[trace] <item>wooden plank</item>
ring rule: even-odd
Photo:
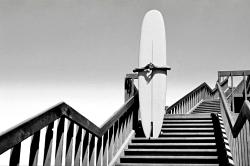
[[[22,143],[18,143],[18,144],[14,146],[11,150],[10,157],[9,165],[12,166],[19,166],[20,158],[21,144]]]
[[[82,165],[86,166],[89,165],[89,132],[87,131],[84,132],[83,140],[82,155]]]
[[[244,153],[243,138],[243,130],[241,130],[241,133],[239,135],[239,140],[240,154],[240,162],[242,166],[244,165]]]
[[[115,156],[115,155],[118,150],[118,137],[119,127],[118,129],[119,126],[118,125],[119,121],[117,121],[114,126],[114,146],[113,155],[111,156]]]
[[[51,165],[51,158],[52,152],[53,136],[53,132],[54,122],[50,123],[47,127],[45,137],[44,155],[43,165],[48,166],[46,165]]]
[[[63,143],[64,125],[65,119],[66,118],[62,117],[58,120],[57,133],[56,142],[55,157],[55,165],[62,165],[62,159],[63,147]]]
[[[109,163],[112,159],[113,158],[114,144],[113,145],[114,141],[114,127],[112,126],[109,130],[109,142],[108,146],[109,144],[108,149],[109,147],[108,152],[108,165]]]
[[[248,162],[247,160],[247,165],[250,165],[250,156],[249,158],[250,152],[250,132],[249,121],[247,121],[246,124],[246,131],[247,135],[246,133],[247,139],[246,137],[247,141],[247,146],[246,144],[247,148],[247,152],[248,158],[247,156]]]
[[[132,130],[128,137],[124,142],[121,147],[122,148],[119,148],[116,154],[112,160],[109,165],[111,166],[115,166],[115,163],[120,161],[119,160],[120,156],[122,156],[125,148],[126,148],[131,141],[132,138],[134,138],[135,134],[134,130]]]
[[[130,79],[134,78],[132,79],[138,79],[138,74],[126,74],[126,78],[132,78]]]
[[[29,165],[30,166],[36,166],[38,161],[39,146],[40,136],[40,130],[38,131],[32,136],[30,150]]]
[[[245,161],[244,165],[248,165],[247,159],[248,161],[247,148],[247,140],[246,136],[247,138],[246,133],[247,135],[246,126],[246,122],[245,125],[243,127],[243,131],[244,135],[243,133],[243,139],[244,153],[244,163]]]
[[[97,139],[96,150],[96,166],[101,166],[102,164],[102,159],[103,153],[102,155],[103,150],[103,146],[102,141],[103,143],[103,137]]]
[[[9,129],[0,134],[0,154],[11,148],[22,141],[31,136],[36,132],[40,130],[48,125],[57,119],[62,116],[61,107],[66,103],[61,103],[39,114],[32,117]]]
[[[77,125],[76,126],[76,131],[75,146],[75,150],[74,161],[74,165],[76,166],[80,166],[80,158],[81,154],[82,138],[82,128]]]
[[[243,76],[244,73],[244,71],[246,76],[250,75],[250,70],[239,70],[237,71],[218,71],[218,75],[219,77],[223,77],[230,76],[231,72],[233,76]]]
[[[107,166],[108,164],[108,145],[109,141],[108,137],[109,135],[108,131],[104,134],[103,139],[103,166]]]
[[[66,166],[70,166],[72,163],[72,157],[73,143],[73,139],[74,127],[74,123],[70,121],[68,121],[67,135],[66,138],[66,149],[65,164]]]
[[[90,134],[90,138],[89,151],[89,165],[92,166],[93,165],[94,166],[95,164],[95,159],[96,155],[95,150],[96,152],[95,139],[96,137],[94,135]]]

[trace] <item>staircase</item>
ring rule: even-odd
[[[212,100],[204,101],[197,107],[196,108],[191,114],[200,114],[207,113],[205,114],[210,113],[216,113],[214,114],[220,113],[220,103],[218,99],[214,99],[216,100]]]
[[[194,114],[167,114],[165,115],[160,137],[148,139],[141,137],[134,138],[125,150],[124,155],[120,159],[120,163],[116,163],[116,166],[140,166],[144,165],[159,166],[210,166],[227,165],[221,141],[221,137],[219,131],[219,124],[217,118],[213,113],[219,112],[219,108],[218,99],[217,100],[204,102],[195,110]]]

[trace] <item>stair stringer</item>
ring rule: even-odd
[[[115,165],[118,161],[119,163],[120,157],[124,155],[124,150],[128,148],[128,144],[132,142],[131,141],[134,137],[135,139],[135,132],[136,131],[132,130],[124,142],[120,148],[117,152],[115,156],[114,156],[112,160],[109,164],[108,166],[115,166]]]
[[[189,110],[186,114],[190,114],[201,104],[203,104],[201,103],[205,100],[201,99],[201,101],[199,101],[191,110],[190,108],[190,112]]]
[[[221,132],[224,144],[225,148],[224,146],[226,152],[227,160],[228,158],[228,163],[230,166],[234,166],[235,165],[233,159],[231,152],[230,146],[227,138],[226,131],[224,125],[223,120],[220,113],[218,114],[217,115],[218,119],[220,124]]]

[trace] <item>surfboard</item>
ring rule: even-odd
[[[149,138],[152,130],[153,130],[153,138],[158,138],[162,127],[165,110],[166,95],[167,81],[167,70],[161,70],[155,69],[153,70],[146,70],[138,72],[140,110],[143,130],[146,137]],[[141,32],[140,48],[139,59],[139,68],[142,68],[151,63],[156,66],[166,66],[167,62],[166,52],[166,48],[165,27],[163,18],[160,12],[156,10],[150,10],[145,16],[143,20]]]

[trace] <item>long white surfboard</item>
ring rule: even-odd
[[[151,131],[151,121],[153,125],[153,137],[156,138],[159,136],[161,129],[163,121],[165,110],[166,94],[167,82],[167,71],[161,70],[149,70],[138,72],[139,86],[139,92],[140,108],[142,124],[143,130],[146,137],[149,138]],[[140,45],[139,64],[139,68],[144,67],[150,63],[156,66],[166,66],[167,62],[166,55],[166,45],[165,30],[164,21],[162,16],[160,12],[156,10],[151,10],[145,15],[142,26],[141,35]]]

